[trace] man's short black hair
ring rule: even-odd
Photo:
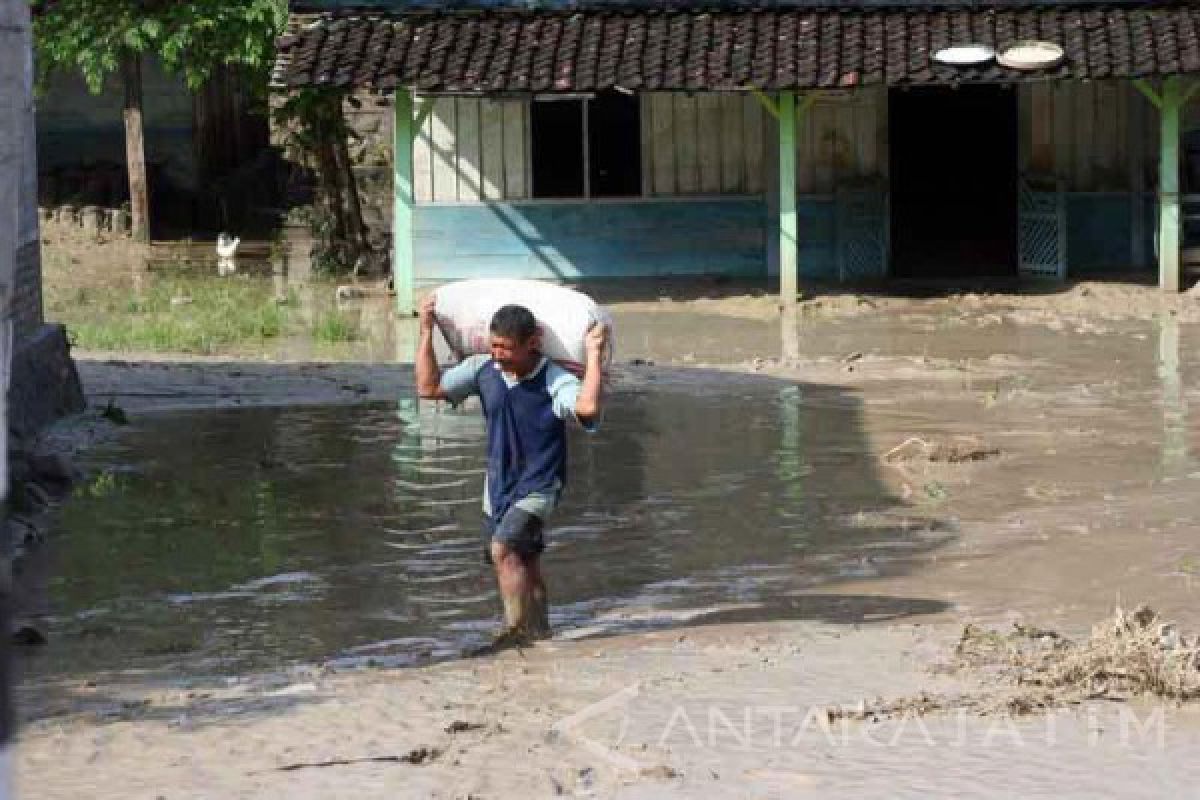
[[[494,335],[512,339],[519,343],[524,343],[537,333],[538,329],[536,320],[532,313],[525,307],[517,305],[505,305],[494,314],[490,324],[490,332]]]

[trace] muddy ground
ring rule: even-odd
[[[663,609],[624,607],[528,651],[406,669],[338,671],[322,665],[194,682],[112,674],[50,681],[32,675],[21,695],[25,722],[18,753],[23,795],[33,797],[832,797],[1184,797],[1200,782],[1200,717],[1192,705],[1145,698],[1116,703],[1100,694],[1016,718],[947,708],[926,714],[828,714],[830,708],[879,707],[891,699],[985,693],[999,687],[994,672],[945,668],[966,623],[1007,631],[1015,621],[1081,638],[1118,604],[1148,603],[1186,630],[1200,630],[1196,591],[1200,577],[1200,471],[1196,422],[1200,299],[1163,297],[1144,285],[1097,283],[1037,292],[935,290],[901,297],[811,289],[797,316],[780,318],[771,297],[744,287],[690,284],[600,288],[615,312],[620,362],[615,398],[673,390],[720,392],[764,376],[794,389],[797,419],[832,397],[858,404],[866,458],[896,506],[845,514],[846,529],[899,528],[925,534],[930,546],[893,548],[885,540],[817,586],[789,591],[764,621],[751,602],[693,609],[657,631],[606,635],[635,619],[664,617]],[[210,407],[389,403],[410,392],[411,321],[378,325],[370,340],[335,363],[189,360],[178,357],[79,353],[81,374],[95,405],[118,404],[133,418]],[[799,426],[798,450],[814,436]]]

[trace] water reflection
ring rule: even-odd
[[[1157,366],[1161,389],[1163,444],[1161,458],[1161,470],[1164,477],[1180,477],[1187,474],[1190,468],[1190,457],[1187,424],[1187,406],[1180,360],[1180,325],[1177,317],[1169,313],[1158,316],[1158,341]]]
[[[479,503],[483,470],[482,422],[474,409],[454,411],[406,399],[391,408],[238,410],[148,418],[125,438],[93,455],[100,476],[66,507],[56,545],[54,642],[38,668],[50,674],[129,668],[220,672],[272,667],[300,661],[403,664],[450,656],[482,642],[499,619],[492,578],[482,558]],[[653,390],[617,393],[600,436],[575,435],[571,443],[570,490],[551,527],[546,563],[557,629],[572,636],[676,624],[734,610],[751,619],[807,614],[803,591],[832,580],[902,571],[912,556],[943,544],[951,534],[908,516],[880,481],[863,441],[858,398],[839,389],[774,381],[704,381],[696,370]],[[890,612],[903,615],[920,609],[896,606]]]

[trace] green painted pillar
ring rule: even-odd
[[[1170,77],[1163,82],[1161,101],[1159,205],[1159,261],[1160,289],[1177,293],[1180,289],[1181,224],[1179,184],[1180,154],[1180,112],[1184,100],[1178,78]]]
[[[413,95],[408,89],[397,89],[395,93],[394,111],[393,162],[393,248],[392,267],[397,313],[401,315],[412,315],[416,312],[414,255],[413,244],[413,220],[415,204],[413,176]]]
[[[796,305],[798,292],[798,252],[796,198],[796,128],[797,116],[794,92],[781,92],[778,99],[779,157],[779,237],[780,301],[782,306],[786,308]]]

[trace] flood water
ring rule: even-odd
[[[140,669],[215,675],[309,663],[400,665],[450,657],[487,640],[499,623],[499,605],[480,533],[483,430],[477,409],[454,411],[403,399],[390,407],[244,410],[148,416],[125,436],[89,456],[96,476],[63,511],[54,549],[52,647],[38,659],[44,674]],[[870,570],[886,570],[894,558],[943,545],[954,534],[927,520],[907,520],[899,502],[877,481],[863,446],[859,403],[852,393],[765,379],[744,382],[715,379],[678,388],[620,392],[613,398],[601,435],[576,434],[571,441],[570,489],[550,528],[545,562],[553,605],[552,622],[560,635],[582,636],[673,624],[705,614],[715,620],[788,617],[791,594],[829,579],[862,574],[864,553],[875,553]],[[937,610],[937,602],[904,607],[882,603],[867,613],[878,618]],[[853,529],[840,521],[861,511],[882,513],[896,524]]]
[[[566,501],[550,522],[546,563],[556,635],[577,638],[672,626],[787,618],[851,622],[923,618],[946,611],[995,617],[1014,610],[1078,622],[1102,617],[1119,596],[1147,601],[1185,623],[1195,620],[1191,589],[1200,553],[1192,528],[1200,510],[1193,376],[1200,367],[1200,327],[1163,320],[1069,330],[966,315],[909,314],[800,324],[637,312],[618,319],[624,357],[657,359],[666,366],[625,369],[599,435],[573,434]],[[85,455],[90,481],[62,508],[45,564],[51,646],[30,655],[29,673],[50,680],[89,675],[221,676],[307,665],[404,666],[457,657],[488,640],[500,623],[500,607],[479,531],[484,429],[478,411],[419,404],[406,393],[389,403],[360,406],[235,409],[137,414],[118,439]],[[912,437],[928,442],[965,437],[991,455],[975,464],[890,465],[881,456]],[[698,365],[761,356],[801,359],[789,379],[713,371]],[[393,327],[385,338],[396,359],[411,351],[408,332]]]

